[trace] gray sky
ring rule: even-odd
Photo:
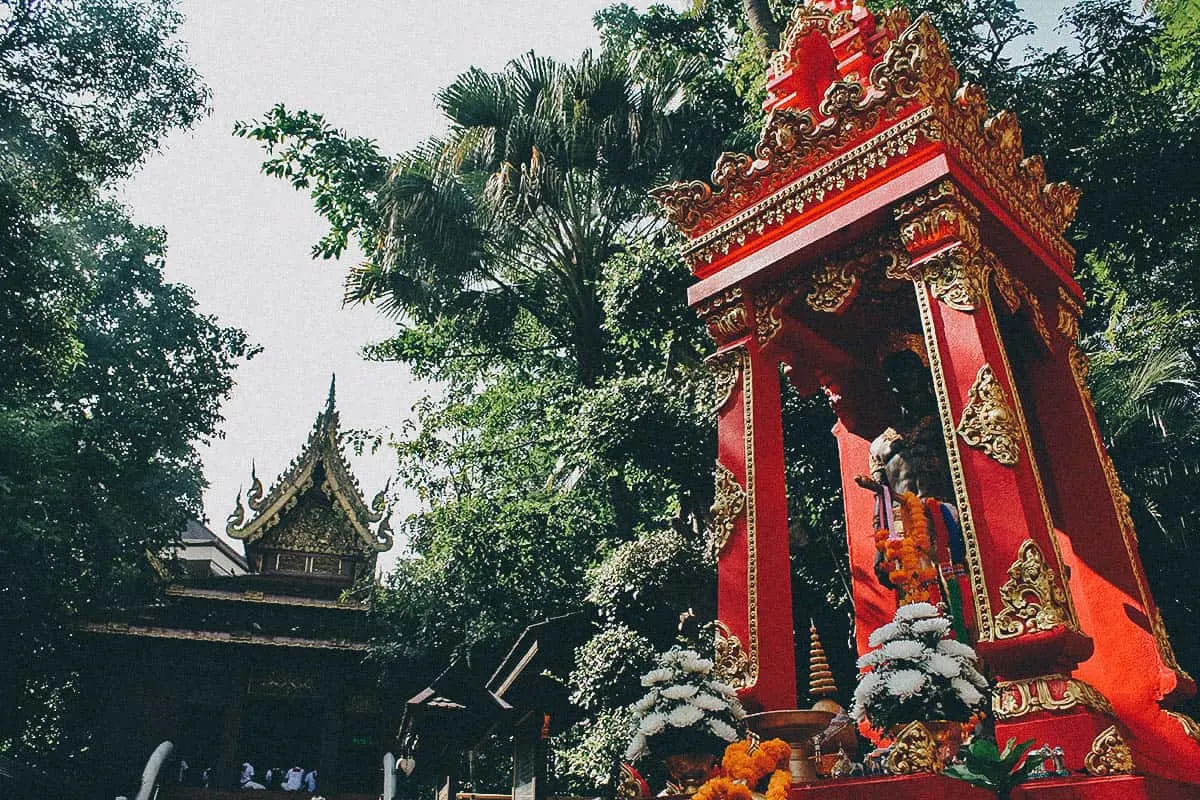
[[[221,532],[240,485],[247,485],[252,458],[264,482],[272,480],[298,451],[324,402],[331,372],[337,372],[342,428],[399,429],[427,388],[414,383],[403,365],[366,363],[357,356],[360,345],[387,337],[394,326],[371,308],[341,308],[341,276],[356,256],[348,255],[340,262],[313,262],[308,249],[325,231],[307,196],[258,172],[262,154],[256,143],[231,137],[233,120],[257,117],[277,102],[323,113],[333,125],[377,139],[386,152],[400,152],[440,129],[442,124],[433,102],[434,92],[472,64],[495,70],[526,50],[567,58],[598,42],[590,19],[603,0],[528,0],[500,4],[459,0],[357,0],[337,3],[326,0],[197,0],[183,3],[191,59],[213,91],[212,115],[190,132],[173,136],[123,193],[139,222],[164,226],[168,232],[168,279],[193,286],[201,310],[244,330],[266,351],[236,371],[237,387],[224,409],[226,436],[202,451],[210,487],[204,500],[211,527]],[[368,499],[394,471],[394,456],[385,451],[351,460]],[[402,496],[397,504],[396,521],[418,508],[414,496]]]
[[[433,93],[471,65],[493,70],[527,50],[567,59],[598,42],[590,17],[606,0],[527,0],[500,2],[461,0],[194,0],[183,3],[190,57],[214,93],[212,115],[190,132],[173,136],[126,188],[124,196],[139,222],[163,226],[169,231],[168,278],[192,286],[202,311],[245,330],[266,351],[238,370],[235,394],[224,408],[226,436],[202,452],[210,487],[204,500],[211,527],[221,533],[240,486],[247,484],[252,458],[264,482],[272,480],[298,451],[324,401],[331,372],[337,372],[342,427],[399,430],[427,388],[416,384],[401,365],[366,363],[357,356],[361,345],[387,337],[394,326],[371,308],[341,308],[341,277],[356,256],[349,254],[340,262],[312,262],[308,249],[325,231],[307,196],[258,171],[262,153],[255,143],[231,137],[233,120],[257,117],[277,102],[322,113],[334,125],[378,140],[386,152],[400,152],[442,128]],[[394,457],[385,451],[351,460],[368,499],[394,471]],[[1029,1],[1024,5],[1039,24],[1053,20],[1061,0]],[[412,495],[399,498],[396,521],[418,508]]]

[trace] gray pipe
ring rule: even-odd
[[[148,760],[143,771],[140,787],[134,800],[151,800],[153,793],[158,781],[158,776],[174,749],[173,743],[169,741],[163,741],[154,750]]]
[[[383,791],[382,800],[395,800],[398,788],[397,784],[396,763],[396,758],[392,752],[388,752],[383,755]]]

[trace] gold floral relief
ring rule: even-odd
[[[937,772],[941,772],[944,767],[938,755],[937,744],[933,736],[920,721],[910,723],[897,734],[886,760],[886,769],[889,774],[898,775]]]
[[[967,401],[956,431],[966,444],[980,450],[1005,466],[1013,466],[1019,462],[1021,433],[1017,417],[990,365],[985,363],[980,369],[968,393]]]
[[[942,244],[955,240],[961,241],[973,250],[980,246],[978,226],[979,209],[960,195],[920,212],[902,224],[901,235],[903,242],[911,253],[927,252]]]
[[[861,286],[861,275],[855,263],[840,263],[836,261],[829,261],[814,276],[812,288],[804,300],[814,310],[829,313],[840,313],[848,307]]]
[[[698,304],[696,308],[697,313],[707,326],[710,336],[721,345],[749,332],[748,317],[743,298],[743,290],[739,287],[733,287],[717,294]]]
[[[917,267],[934,296],[945,305],[959,311],[972,312],[980,307],[986,288],[986,270],[978,253],[962,243],[951,247],[919,263]]]
[[[744,349],[740,347],[733,348],[713,354],[705,359],[713,382],[712,407],[714,411],[719,411],[728,403],[733,394],[742,373],[742,363],[744,355]]]
[[[1079,324],[1082,314],[1082,308],[1074,298],[1064,287],[1060,286],[1058,290],[1058,322],[1057,327],[1060,333],[1071,343],[1077,343],[1079,336]]]
[[[750,661],[739,638],[723,622],[717,621],[715,628],[715,654],[713,671],[717,678],[735,689],[744,689],[753,685],[755,676]]]
[[[736,520],[740,518],[746,506],[746,493],[731,471],[718,461],[715,470],[715,492],[714,501],[710,509],[711,519],[710,533],[714,552],[719,554],[726,546],[735,529]]]
[[[1099,776],[1133,774],[1135,768],[1132,753],[1117,727],[1113,725],[1103,731],[1094,739],[1090,752],[1084,757],[1084,768],[1090,775]]]
[[[1048,563],[1036,542],[1029,539],[1020,545],[1015,563],[1007,570],[1010,577],[999,589],[1003,609],[996,615],[996,636],[1001,639],[1018,637],[1024,634],[1050,630],[1072,624],[1065,590],[1058,575]]]
[[[755,337],[759,344],[767,344],[783,329],[783,308],[792,300],[805,282],[800,276],[791,276],[783,280],[766,285],[754,291],[754,329]]]

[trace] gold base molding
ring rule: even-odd
[[[1061,674],[1051,674],[1027,679],[998,682],[993,693],[993,711],[998,721],[1012,720],[1038,711],[1059,712],[1078,707],[1084,707],[1111,716],[1115,716],[1112,706],[1100,692],[1090,685],[1078,679]]]

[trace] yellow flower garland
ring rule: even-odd
[[[912,493],[906,492],[894,495],[900,507],[904,535],[899,539],[891,539],[885,529],[875,531],[876,546],[886,560],[896,565],[888,574],[889,581],[902,592],[901,605],[931,601],[930,588],[937,584],[937,572],[930,559],[931,541],[924,507],[920,499]]]
[[[711,778],[693,795],[693,800],[752,800],[752,789],[767,775],[771,775],[766,792],[766,800],[786,800],[791,783],[791,774],[787,768],[791,752],[790,745],[779,738],[759,742],[750,740],[735,742],[727,746],[722,762],[722,775]]]

